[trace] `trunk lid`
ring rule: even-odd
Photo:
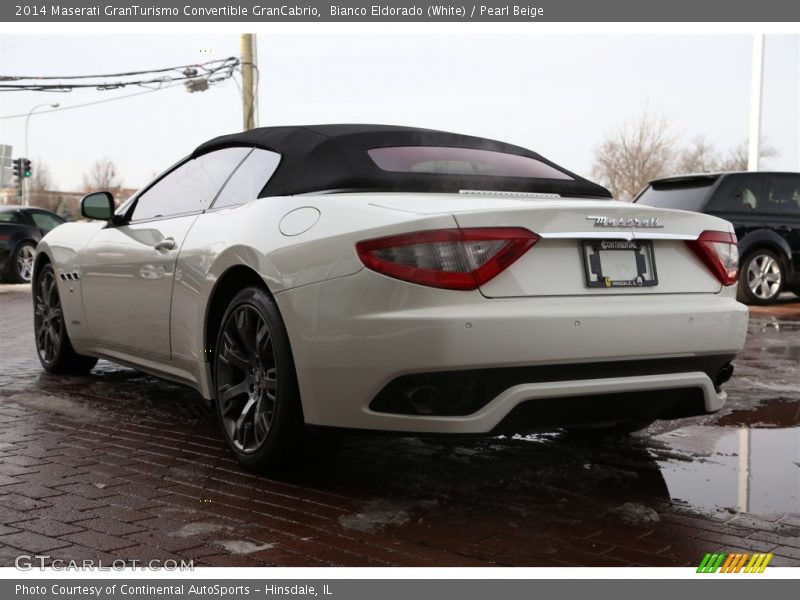
[[[451,213],[460,228],[483,227],[524,227],[541,236],[540,241],[524,255],[479,290],[488,298],[536,296],[621,295],[718,293],[723,286],[686,244],[686,240],[694,240],[705,230],[732,231],[729,223],[708,215],[613,201],[488,193],[490,194],[430,195],[391,194],[371,199],[370,205],[420,214]],[[641,284],[622,285],[632,270],[645,274]],[[645,266],[639,270],[637,261]]]

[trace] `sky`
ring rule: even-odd
[[[594,152],[605,137],[645,111],[668,118],[675,135],[684,143],[700,135],[724,152],[748,139],[752,39],[750,35],[713,34],[613,35],[542,34],[480,35],[432,34],[348,35],[310,34],[258,34],[259,122],[261,126],[347,122],[382,123],[428,127],[493,138],[527,147],[582,175],[590,175]],[[47,164],[56,189],[80,190],[82,178],[96,159],[107,157],[115,163],[126,187],[138,188],[208,138],[242,129],[240,90],[233,80],[192,95],[181,86],[80,108],[48,112],[40,107],[29,120],[29,157]],[[175,35],[0,35],[0,75],[75,75],[109,73],[189,64],[239,55],[239,36]],[[795,35],[766,36],[762,134],[779,153],[762,167],[800,171],[800,37]],[[22,91],[0,93],[0,117],[27,113],[35,105],[59,102],[62,108],[141,92],[141,87],[110,91],[87,90],[64,93]],[[25,117],[0,120],[0,144],[14,145],[14,157],[24,154]]]

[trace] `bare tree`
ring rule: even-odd
[[[100,191],[106,190],[111,191],[119,189],[122,185],[122,180],[119,176],[115,164],[109,158],[105,157],[95,161],[92,165],[88,173],[83,175],[83,191],[87,192]]]
[[[744,171],[748,169],[748,142],[745,141],[729,151],[727,155],[718,161],[716,169],[722,171]],[[776,149],[762,140],[760,144],[760,149],[759,156],[761,160],[777,157],[778,153]]]
[[[723,171],[745,171],[748,167],[748,145],[746,141],[732,149],[724,156],[717,152],[715,148],[702,137],[697,137],[692,142],[692,146],[682,151],[674,172],[680,173]],[[779,155],[775,148],[762,141],[760,149],[760,159],[768,159]]]
[[[629,201],[645,186],[653,179],[669,173],[673,164],[675,137],[670,131],[668,119],[663,116],[655,117],[644,111],[636,121],[627,123],[617,132],[607,136],[595,153],[595,160],[591,174],[607,187],[617,199]]]
[[[48,193],[53,188],[51,175],[48,166],[39,159],[33,162],[32,176],[29,183],[30,187],[30,201],[31,205],[40,207],[53,212],[57,212],[60,207],[60,202],[52,193]]]
[[[689,146],[681,151],[674,169],[675,173],[692,173],[707,172],[717,170],[719,162],[719,157],[715,148],[703,136],[698,136],[691,141]]]
[[[686,148],[679,149],[676,136],[671,132],[668,119],[664,117],[653,117],[645,110],[636,121],[626,123],[618,132],[607,136],[595,152],[595,159],[591,175],[609,188],[615,198],[630,201],[652,180],[664,176],[688,173],[716,171],[747,171],[748,155],[747,141],[722,154],[702,136],[695,137]],[[760,154],[761,159],[768,159],[779,155],[775,148],[762,142]]]

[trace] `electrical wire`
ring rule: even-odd
[[[67,92],[77,89],[93,88],[102,91],[132,86],[162,85],[168,83],[187,81],[199,78],[206,78],[218,81],[232,76],[240,62],[237,57],[222,59],[200,64],[124,73],[100,75],[66,76],[57,77],[53,76],[32,77],[28,76],[0,76],[0,81],[12,81],[16,82],[33,81],[29,83],[0,83],[0,92],[9,91],[36,91]],[[105,79],[117,77],[127,77],[135,75],[164,73],[176,71],[180,74],[170,75],[155,78],[129,81],[109,81],[86,83],[65,83],[64,80],[75,79]],[[47,81],[56,79],[62,80],[58,83],[36,83],[40,81]],[[198,69],[204,71],[199,74]]]
[[[207,65],[218,63],[225,64],[229,62],[235,63],[234,66],[238,65],[239,59],[235,57],[227,57],[229,58],[215,60],[204,63],[184,65],[174,67],[117,73],[93,75],[31,76],[0,76],[0,81],[7,80],[29,80],[33,79],[37,80],[70,79],[105,78],[124,77],[138,75],[167,72],[172,71],[180,71],[190,68],[202,68],[208,71]]]
[[[173,83],[173,84],[141,91],[130,94],[79,104],[37,111],[37,114],[42,114],[74,109],[94,105],[106,103],[151,93],[168,89],[178,87],[179,83]],[[29,113],[20,113],[20,114],[0,116],[0,120],[16,118],[27,117]]]

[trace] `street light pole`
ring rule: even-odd
[[[58,102],[53,102],[51,103],[45,103],[34,106],[29,112],[26,118],[25,125],[25,144],[24,148],[25,154],[23,158],[30,160],[28,140],[29,139],[28,132],[29,120],[33,113],[39,108],[47,106],[54,108],[61,106]],[[23,204],[28,207],[29,201],[29,195],[30,186],[26,178],[23,177],[23,183],[22,187],[23,193]]]
[[[753,44],[751,93],[750,108],[749,140],[748,145],[748,171],[757,171],[759,167],[761,127],[761,112],[763,81],[764,41],[764,34],[755,34]]]

